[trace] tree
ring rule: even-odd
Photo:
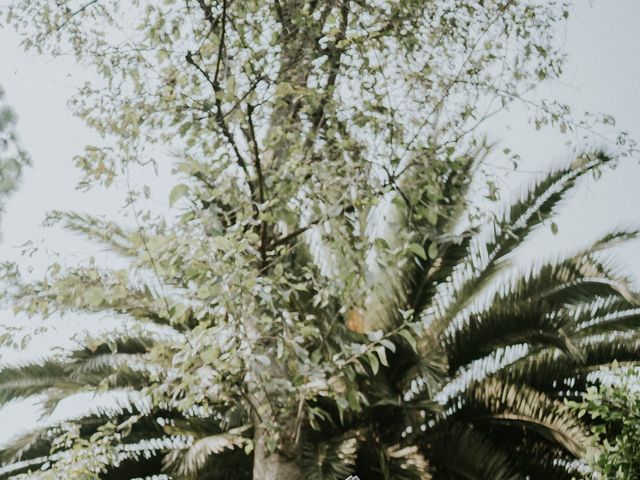
[[[198,470],[204,478],[303,478],[342,478],[356,470],[364,478],[454,477],[473,472],[480,477],[518,476],[508,459],[523,456],[548,459],[522,469],[544,468],[562,478],[563,460],[582,455],[585,428],[557,401],[559,380],[584,381],[579,373],[623,355],[636,359],[635,337],[605,341],[584,324],[593,311],[627,312],[635,299],[624,281],[593,255],[596,250],[635,233],[616,231],[583,253],[545,266],[497,293],[485,309],[482,295],[505,265],[506,256],[548,215],[576,179],[608,163],[606,154],[587,154],[542,180],[501,218],[479,218],[468,202],[471,180],[489,149],[478,126],[494,112],[519,99],[543,79],[559,76],[564,58],[552,39],[569,12],[564,2],[476,1],[216,1],[120,2],[113,0],[61,3],[48,0],[23,0],[7,10],[8,21],[23,31],[27,47],[58,53],[72,52],[104,79],[86,85],[73,100],[76,112],[106,137],[106,146],[90,146],[75,160],[85,173],[85,185],[108,184],[133,164],[146,165],[161,146],[173,152],[184,180],[168,195],[183,215],[164,219],[140,210],[133,191],[130,199],[137,226],[134,230],[98,218],[61,213],[54,216],[132,260],[127,270],[53,265],[43,282],[14,285],[12,302],[16,310],[44,316],[67,311],[106,312],[128,318],[127,330],[92,339],[69,356],[3,370],[3,400],[45,393],[47,409],[77,391],[125,391],[125,409],[97,404],[92,414],[16,442],[5,458],[45,456],[43,478],[148,475],[160,471],[163,452],[168,472],[181,479]],[[556,123],[562,130],[577,128],[564,107],[543,102],[536,111],[536,123]],[[628,326],[606,323],[600,328],[626,331]]]
[[[0,215],[4,208],[4,201],[16,188],[20,179],[24,166],[29,164],[29,159],[26,153],[20,146],[15,128],[16,117],[12,109],[4,103],[4,92],[0,86]]]
[[[640,395],[638,391],[638,369],[624,369],[614,364],[613,369],[600,373],[604,380],[600,385],[589,387],[580,400],[567,402],[569,406],[576,410],[579,416],[588,415],[593,422],[591,442],[595,448],[594,454],[589,458],[594,477],[603,480],[613,479],[628,480],[635,478],[640,470],[640,450],[638,446],[637,439],[640,434]]]

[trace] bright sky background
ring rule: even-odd
[[[77,86],[87,78],[87,73],[67,57],[53,59],[24,53],[19,46],[17,35],[12,30],[0,30],[0,83],[6,92],[7,100],[19,114],[18,127],[23,143],[33,160],[33,168],[27,170],[22,187],[8,203],[1,227],[0,261],[11,260],[32,268],[35,275],[42,273],[48,264],[61,258],[68,264],[78,263],[92,254],[112,262],[103,250],[59,229],[40,227],[46,212],[53,209],[84,211],[120,219],[128,212],[122,210],[125,184],[106,191],[99,189],[84,193],[74,189],[79,178],[71,158],[87,144],[101,142],[96,134],[68,112],[66,102]],[[576,0],[578,4],[563,41],[570,56],[563,83],[543,88],[542,94],[571,104],[577,113],[584,111],[611,113],[617,120],[620,128],[629,131],[634,138],[640,140],[640,35],[636,26],[640,16],[640,0],[598,0],[591,2]],[[523,254],[523,261],[554,252],[572,250],[616,226],[640,226],[640,158],[630,159],[596,182],[590,181],[577,190],[558,221],[559,235],[542,232]],[[569,153],[558,135],[548,132],[536,132],[524,122],[522,113],[515,111],[504,115],[493,123],[488,137],[502,146],[510,146],[522,155],[521,173],[506,176],[502,185],[505,196],[514,195],[521,190],[519,186],[547,167],[569,159]],[[0,364],[29,356],[46,354],[52,346],[68,344],[71,333],[83,318],[75,317],[59,324],[57,332],[33,343],[26,352],[9,352],[0,350]],[[15,402],[0,410],[0,444],[21,429],[35,426],[37,408],[23,402]],[[168,208],[168,195],[171,178],[166,173],[156,180],[148,172],[143,180],[152,184],[152,202],[162,210]],[[618,249],[622,266],[640,281],[640,242],[636,241]],[[60,417],[91,401],[85,397],[63,405],[56,416]],[[29,323],[25,318],[16,318],[9,312],[0,311],[0,322],[18,324]],[[38,253],[28,258],[21,254],[27,241],[41,248]],[[170,167],[168,160],[163,167],[167,171]]]

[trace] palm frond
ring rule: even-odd
[[[429,480],[433,479],[430,469],[429,461],[420,450],[417,445],[405,446],[395,445],[388,448],[386,452],[388,459],[388,469],[392,479],[407,480]]]
[[[488,148],[482,144],[459,159],[463,173],[450,171],[442,176],[442,192],[431,199],[429,188],[416,187],[416,179],[412,178],[412,192],[409,199],[402,190],[402,181],[391,194],[383,209],[384,213],[374,218],[378,221],[383,217],[386,228],[382,233],[382,237],[392,250],[399,247],[398,240],[411,238],[411,247],[405,253],[406,257],[384,267],[377,267],[368,273],[372,279],[370,288],[372,299],[367,309],[367,317],[376,316],[370,323],[375,327],[391,327],[399,322],[398,310],[412,311],[417,319],[433,293],[433,288],[451,274],[460,260],[466,256],[472,236],[470,231],[456,233],[468,202],[467,195],[472,183],[468,174],[482,159]],[[375,257],[383,260],[387,251],[379,252],[374,248]],[[433,186],[433,178],[426,183]],[[419,212],[429,212],[428,216]]]
[[[185,437],[185,448],[179,449],[174,449],[164,456],[163,469],[180,478],[195,478],[199,472],[203,469],[211,457],[219,454],[227,450],[244,447],[249,440],[242,435],[250,426],[244,426],[224,432],[199,438]]]
[[[637,332],[640,328],[640,308],[633,308],[631,309],[622,309],[600,316],[594,316],[589,319],[579,323],[576,329],[578,334],[582,336],[592,335],[615,331],[633,331]]]
[[[640,235],[640,229],[632,228],[619,228],[609,232],[593,242],[585,249],[593,253],[603,250],[609,249],[638,238]]]
[[[133,280],[125,270],[97,269],[80,267],[53,275],[48,279],[23,286],[13,299],[14,308],[18,311],[25,311],[31,315],[38,313],[46,317],[52,314],[51,305],[55,305],[56,312],[80,311],[93,313],[102,312],[111,312],[125,315],[130,318],[159,325],[167,328],[171,325],[175,330],[185,330],[189,324],[172,322],[172,312],[169,303],[173,303],[149,284]]]
[[[22,399],[56,390],[67,394],[74,393],[84,388],[83,384],[69,377],[65,363],[59,360],[51,359],[43,361],[12,366],[6,366],[0,369],[0,406],[12,400]]]
[[[432,322],[431,328],[437,332],[446,329],[452,319],[476,298],[506,264],[504,260],[516,248],[521,245],[533,230],[552,215],[560,202],[574,185],[578,178],[609,161],[609,157],[602,153],[592,155],[586,154],[579,157],[570,165],[549,174],[532,186],[521,199],[510,206],[502,219],[496,223],[489,224],[474,237],[469,254],[459,265],[452,278],[441,286],[432,308],[436,320]],[[432,337],[437,336],[435,332]]]
[[[581,354],[575,343],[576,330],[580,329],[578,322],[584,323],[584,317],[590,312],[581,305],[593,298],[617,298],[628,305],[636,296],[631,290],[626,279],[615,274],[612,268],[601,261],[594,260],[591,255],[585,253],[556,262],[546,263],[500,288],[491,300],[487,308],[478,312],[472,312],[451,326],[445,339],[450,365],[453,371],[462,366],[489,353],[497,348],[522,343],[532,346],[556,346],[575,359],[580,359]],[[578,305],[570,310],[569,305]]]
[[[425,437],[424,444],[437,468],[438,474],[437,478],[445,478],[444,471],[449,472],[455,478],[462,478],[472,480],[514,480],[522,478],[520,473],[516,468],[507,452],[502,449],[487,436],[470,425],[458,424],[433,433],[433,441]]]
[[[429,462],[417,445],[394,444],[390,445],[381,444],[373,438],[367,437],[359,446],[355,468],[361,478],[377,478],[387,480],[432,480]]]
[[[117,224],[95,216],[73,212],[54,212],[55,218],[61,222],[63,227],[71,231],[79,233],[91,240],[104,244],[111,250],[125,257],[131,257],[136,255],[137,251],[137,247],[134,242],[135,234],[123,227]]]
[[[581,339],[578,343],[578,347],[583,353],[583,359],[579,362],[567,357],[563,352],[555,349],[546,349],[539,351],[535,351],[503,369],[499,374],[502,377],[529,385],[534,388],[557,395],[582,391],[586,385],[588,374],[600,368],[607,367],[615,361],[632,363],[640,361],[640,337],[636,335],[620,334],[615,336],[603,335],[595,335]]]
[[[521,428],[534,432],[552,442],[561,445],[569,452],[577,457],[581,457],[586,450],[588,433],[584,427],[562,403],[528,387],[502,382],[494,377],[483,381],[474,383],[465,389],[451,404],[444,416],[446,420],[466,421],[479,427],[493,425],[502,425],[508,428]]]
[[[301,465],[305,478],[309,480],[342,480],[351,474],[354,470],[359,439],[359,435],[356,430],[335,438],[327,439],[320,441],[312,441],[308,439],[302,444],[302,452]]]
[[[547,443],[533,441],[520,435],[516,435],[503,437],[500,447],[509,455],[514,465],[518,465],[519,469],[526,478],[550,480],[576,480],[584,478],[577,467],[576,459],[559,448],[550,448]]]
[[[580,360],[581,353],[570,336],[571,328],[570,320],[566,316],[550,314],[542,303],[525,304],[525,310],[521,312],[513,308],[500,309],[496,306],[492,307],[490,312],[475,314],[471,314],[462,325],[444,339],[449,363],[450,372],[455,372],[473,361],[490,354],[500,348],[516,344],[526,344],[532,346],[549,346],[556,347],[572,358]]]
[[[614,262],[606,259],[597,259],[589,252],[582,252],[574,256],[546,263],[539,267],[534,267],[513,281],[504,284],[490,302],[489,310],[495,306],[503,309],[511,305],[524,305],[531,303],[543,301],[553,306],[565,306],[569,304],[579,305],[590,301],[595,298],[614,296],[620,297],[631,303],[635,303],[636,297],[630,286],[629,279],[617,273]]]

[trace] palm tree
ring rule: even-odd
[[[543,262],[521,273],[508,270],[508,259],[539,226],[548,222],[578,179],[609,161],[605,154],[585,155],[539,180],[501,216],[483,225],[464,225],[470,175],[451,172],[443,180],[448,200],[417,199],[440,215],[434,225],[416,209],[387,205],[386,215],[373,218],[413,231],[420,240],[412,248],[411,261],[398,268],[371,267],[370,295],[361,309],[340,312],[340,322],[323,323],[323,315],[334,318],[340,302],[315,312],[326,343],[348,338],[355,342],[374,337],[385,346],[353,359],[358,398],[341,405],[330,396],[317,395],[306,399],[304,421],[299,425],[300,451],[296,457],[307,480],[343,479],[356,473],[361,479],[567,479],[581,477],[579,461],[588,450],[587,427],[562,401],[578,397],[590,380],[589,373],[613,363],[640,361],[640,311],[635,293],[603,250],[638,235],[636,231],[614,231],[574,254]],[[0,405],[19,398],[40,397],[48,413],[63,399],[82,392],[94,392],[121,400],[101,403],[67,422],[52,424],[14,439],[1,454],[0,479],[31,471],[46,475],[40,468],[62,462],[94,462],[98,477],[112,479],[148,478],[251,479],[251,406],[241,398],[206,399],[206,407],[185,412],[176,407],[176,398],[149,398],[149,388],[162,375],[171,375],[171,359],[154,356],[153,346],[161,343],[179,349],[185,334],[198,324],[184,308],[185,322],[172,324],[155,308],[161,297],[153,288],[137,285],[118,293],[109,273],[99,276],[79,269],[67,275],[63,285],[24,289],[20,298],[49,300],[54,296],[58,308],[117,312],[139,327],[88,338],[68,355],[0,369]],[[135,257],[140,250],[141,236],[88,216],[66,215],[67,226],[109,244],[116,252]],[[289,260],[305,262],[314,254],[303,241]],[[93,288],[101,289],[101,300],[92,303],[77,299]],[[115,446],[100,442],[109,435],[119,439]],[[319,345],[309,344],[309,352],[320,351]],[[210,367],[204,359],[202,376]]]

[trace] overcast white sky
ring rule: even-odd
[[[69,58],[47,58],[24,53],[13,30],[0,30],[0,83],[6,91],[7,100],[19,114],[19,129],[24,145],[33,158],[33,168],[27,170],[21,189],[11,198],[1,225],[3,236],[0,242],[0,261],[13,260],[41,272],[58,252],[67,263],[73,264],[93,255],[105,256],[100,248],[89,244],[66,232],[40,226],[46,212],[52,209],[77,210],[121,218],[126,213],[121,210],[124,185],[108,191],[94,190],[84,194],[74,188],[79,177],[73,166],[72,158],[84,145],[100,141],[94,133],[69,113],[65,102],[87,75]],[[593,3],[577,0],[578,5],[570,22],[565,41],[570,60],[562,84],[545,87],[544,94],[569,103],[578,111],[608,112],[617,119],[620,128],[630,131],[634,138],[640,139],[640,36],[637,26],[640,16],[640,0],[597,0]],[[524,254],[524,258],[532,258],[544,252],[573,249],[615,226],[640,226],[640,157],[629,160],[596,182],[589,182],[577,190],[558,222],[561,231],[556,237],[544,231]],[[518,186],[535,172],[568,159],[568,153],[560,137],[550,133],[536,133],[518,113],[511,113],[492,124],[496,130],[489,131],[490,139],[515,148],[523,156],[522,174],[507,176],[504,186],[505,195],[520,191]],[[36,408],[24,403],[14,403],[0,410],[0,443],[22,428],[33,426],[36,421]],[[633,242],[618,250],[626,270],[640,280],[640,242]],[[67,321],[55,334],[35,343],[26,355],[41,354],[48,346],[67,343],[71,332]],[[167,207],[169,178],[165,176],[158,180],[144,178],[153,185],[152,199],[161,210]],[[29,258],[21,255],[21,246],[30,241],[41,247],[41,252]],[[0,310],[1,322],[19,324],[27,321]],[[25,355],[0,350],[0,364]],[[60,415],[71,411],[89,400],[85,398],[66,404]]]

